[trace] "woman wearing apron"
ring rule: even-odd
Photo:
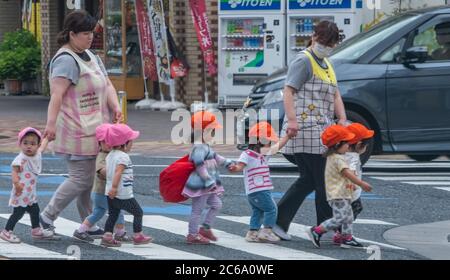
[[[79,10],[66,15],[63,31],[58,35],[58,43],[61,47],[51,61],[49,78],[51,97],[48,109],[47,122],[44,134],[50,141],[54,140],[53,146],[56,153],[64,156],[68,167],[69,177],[57,189],[49,203],[40,215],[41,224],[45,228],[53,229],[53,222],[67,205],[76,198],[78,211],[82,221],[92,212],[90,195],[95,174],[95,161],[98,150],[98,144],[95,137],[95,130],[98,125],[109,121],[109,113],[113,113],[114,122],[122,119],[121,109],[118,102],[117,94],[100,59],[89,50],[93,39],[93,30],[98,22],[85,11]]]
[[[327,58],[339,41],[339,31],[335,23],[322,21],[315,27],[311,44],[305,51],[301,52],[291,64],[289,68],[284,91],[284,105],[286,113],[282,131],[282,136],[287,134],[292,137],[281,152],[295,160],[301,177],[297,179],[280,200],[278,204],[278,212],[277,225],[272,229],[279,237],[285,240],[290,240],[290,236],[287,232],[290,224],[305,198],[315,190],[315,200],[317,221],[318,225],[332,216],[332,211],[326,200],[324,173],[327,158],[321,156],[326,150],[321,141],[321,134],[326,127],[333,123],[336,116],[338,123],[345,125],[346,119],[345,109],[338,89],[336,77],[332,66]]]

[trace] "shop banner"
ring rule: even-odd
[[[207,67],[208,71],[210,75],[217,75],[217,67],[215,63],[214,49],[209,26],[206,10],[206,5],[205,0],[189,0],[191,11],[192,18],[193,20],[197,35],[197,38],[200,44],[201,49],[203,53],[205,63]]]
[[[281,10],[281,0],[220,0],[220,10],[225,11],[238,11],[236,10],[252,11],[256,10],[263,11],[274,11]]]
[[[170,69],[169,52],[167,36],[166,26],[165,22],[163,4],[162,0],[147,0],[149,18],[150,20],[151,32],[154,45],[154,51],[156,58],[156,65],[159,81],[168,85],[170,84],[170,76],[171,78]]]
[[[289,10],[310,9],[350,9],[352,6],[352,0],[289,0]],[[359,2],[362,2],[362,0],[357,0],[357,6]]]
[[[153,47],[154,47],[152,36],[150,28],[150,23],[148,15],[145,8],[143,0],[135,0],[136,16],[137,23],[138,27],[139,39],[141,53],[141,57],[143,65],[144,75],[145,79],[149,78],[153,81],[158,81],[158,75],[156,67],[156,58]]]

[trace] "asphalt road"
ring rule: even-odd
[[[66,258],[74,245],[79,246],[81,259],[197,259],[206,258],[224,260],[306,259],[327,259],[364,260],[372,256],[364,250],[359,249],[342,249],[330,243],[331,235],[326,235],[321,249],[315,249],[311,242],[305,238],[304,225],[312,225],[315,220],[314,200],[312,196],[308,197],[295,217],[289,232],[294,236],[292,241],[283,241],[275,245],[246,243],[243,238],[248,228],[247,219],[251,212],[244,193],[243,180],[239,175],[230,175],[224,172],[223,181],[226,191],[223,198],[223,207],[214,226],[221,240],[214,245],[202,246],[185,244],[185,238],[190,210],[190,200],[180,204],[165,204],[159,196],[157,180],[159,173],[174,158],[153,158],[133,154],[132,159],[135,166],[135,196],[143,208],[146,216],[144,220],[144,232],[154,237],[154,244],[138,247],[132,245],[124,246],[118,250],[104,248],[93,244],[87,244],[75,240],[70,237],[80,221],[74,202],[64,211],[58,220],[56,231],[64,235],[61,241],[33,241],[30,236],[30,227],[26,217],[16,227],[15,232],[24,242],[19,246],[27,246],[22,254],[15,247],[0,245],[0,255],[9,258]],[[382,172],[366,172],[365,179],[375,187],[372,193],[363,195],[364,209],[354,227],[355,236],[362,239],[365,246],[376,245],[380,247],[382,259],[395,260],[405,260],[426,259],[426,257],[407,249],[394,246],[384,239],[383,235],[387,230],[402,226],[427,223],[448,220],[450,216],[450,192],[445,183],[450,177],[450,172],[435,173],[431,168],[416,172],[395,173],[396,168]],[[46,154],[43,172],[38,187],[39,203],[42,210],[47,204],[52,194],[67,172],[64,162],[60,159]],[[14,154],[0,154],[0,215],[0,228],[4,227],[10,212],[8,201],[10,190],[9,165],[13,158]],[[278,201],[298,175],[291,171],[273,171],[274,198]],[[127,230],[132,231],[132,225],[127,222]],[[103,228],[104,220],[99,224]]]

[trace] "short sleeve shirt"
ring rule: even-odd
[[[41,173],[42,165],[42,158],[41,153],[38,152],[36,155],[31,157],[21,153],[15,158],[11,164],[12,167],[16,167],[21,166],[24,170],[19,174],[20,182],[23,186],[23,190],[21,196],[16,196],[15,191],[14,184],[10,196],[9,206],[16,207],[26,207],[32,205],[37,202],[36,186],[37,186],[38,175]]]
[[[345,154],[345,156],[346,160],[349,165],[350,170],[355,172],[356,176],[360,179],[362,179],[362,165],[360,159],[360,155],[357,153],[353,152],[349,152]],[[355,185],[355,189],[353,192],[352,197],[352,201],[354,201],[361,197],[362,190],[359,186]]]
[[[244,169],[244,175],[245,191],[247,195],[260,191],[269,190],[273,190],[273,185],[270,176],[270,172],[268,162],[269,157],[260,154],[254,151],[250,150],[245,150],[237,161],[246,164],[246,166]]]
[[[112,150],[106,158],[106,164],[107,178],[105,194],[106,196],[112,188],[112,184],[116,168],[119,165],[124,165],[125,167],[123,172],[118,186],[118,190],[116,198],[125,200],[126,199],[134,198],[133,193],[134,182],[133,171],[133,166],[130,158],[128,154],[119,150]]]
[[[344,169],[349,169],[349,166],[346,161],[344,155],[334,154],[327,157],[325,172],[325,180],[327,199],[328,201],[338,199],[352,199],[352,191],[346,187],[351,184],[351,181],[344,177],[341,173]]]

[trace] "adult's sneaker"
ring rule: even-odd
[[[343,239],[341,246],[341,248],[349,249],[350,248],[363,248],[364,246],[360,243],[353,238],[355,237],[350,237],[352,238]]]
[[[104,234],[104,230],[100,228],[97,229],[92,231],[87,231],[87,233],[90,237],[94,239],[98,239],[102,238],[102,237]]]
[[[260,242],[259,238],[258,237],[258,231],[254,230],[251,230],[247,232],[245,239],[248,242]]]
[[[307,229],[307,233],[311,241],[315,247],[320,248],[320,241],[321,235],[315,231],[315,227],[311,227],[308,231]]]
[[[80,232],[77,230],[75,230],[73,234],[73,237],[81,241],[90,243],[94,242],[94,238],[90,236],[91,235],[86,232]]]
[[[258,234],[258,239],[262,242],[275,243],[280,241],[280,238],[276,235],[273,233],[272,229],[268,228],[264,228],[260,230]]]
[[[274,227],[272,229],[273,232],[279,237],[283,240],[288,241],[292,240],[291,239],[291,236],[284,230],[279,226],[278,225],[274,225]]]

